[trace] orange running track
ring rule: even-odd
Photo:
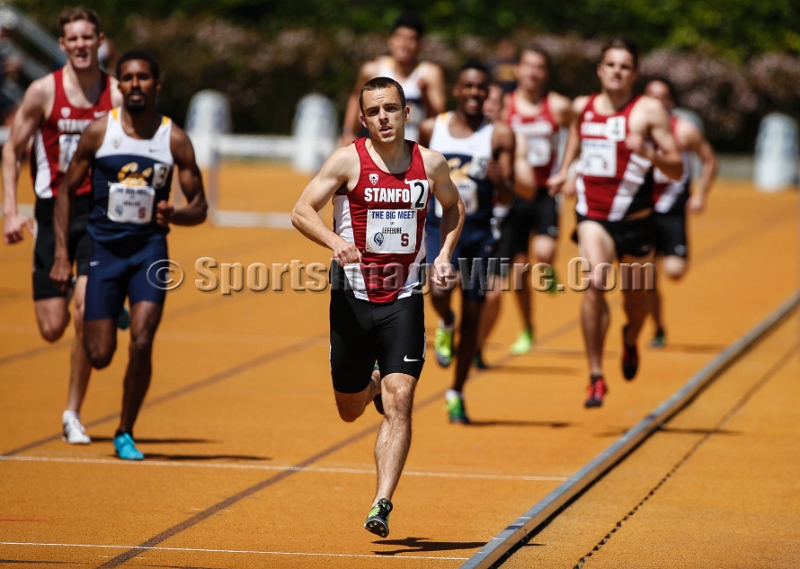
[[[329,377],[327,293],[283,291],[199,292],[195,260],[209,256],[222,263],[328,262],[326,252],[291,230],[202,227],[172,229],[169,255],[186,270],[184,286],[170,293],[155,348],[153,382],[134,434],[148,460],[133,464],[115,459],[111,442],[119,411],[128,337],[121,332],[119,350],[110,368],[94,373],[81,417],[95,443],[85,447],[68,446],[60,440],[60,414],[65,404],[70,333],[57,343],[47,346],[37,333],[30,291],[31,241],[0,249],[3,271],[0,275],[0,484],[0,559],[10,562],[60,562],[59,566],[286,567],[455,567],[680,387],[695,372],[774,309],[798,287],[798,194],[759,194],[748,184],[721,181],[715,188],[708,213],[691,220],[692,267],[682,284],[663,283],[669,346],[657,352],[645,348],[653,328],[644,329],[640,376],[627,384],[619,372],[620,294],[611,292],[612,319],[606,362],[610,393],[603,409],[586,411],[582,405],[588,375],[577,318],[580,293],[536,294],[537,347],[528,355],[511,358],[507,351],[520,326],[513,299],[506,294],[501,318],[485,355],[492,370],[474,374],[465,392],[473,426],[449,426],[442,407],[453,369],[441,370],[430,357],[417,390],[413,447],[394,502],[390,538],[381,541],[361,528],[374,493],[373,444],[380,417],[371,407],[354,425],[341,422],[336,411]],[[277,165],[229,164],[222,170],[221,208],[288,212],[306,180]],[[570,206],[563,214],[557,271],[562,275],[577,250],[568,238],[574,223]],[[595,534],[586,534],[578,556],[564,556],[573,566]],[[683,492],[684,509],[699,503],[691,492]],[[430,308],[426,315],[429,339],[436,321]]]

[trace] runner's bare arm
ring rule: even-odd
[[[516,134],[516,147],[514,163],[514,190],[516,194],[526,199],[534,199],[536,187],[534,172],[527,159],[528,145],[527,139],[521,134]]]
[[[572,102],[568,97],[552,92],[548,94],[548,104],[551,114],[558,125],[567,128],[572,124],[573,114]]]
[[[431,140],[433,131],[435,126],[436,117],[432,117],[427,119],[420,124],[419,131],[418,144],[423,147],[428,148]]]
[[[17,190],[21,159],[26,151],[31,138],[43,119],[47,108],[52,105],[55,85],[52,76],[49,75],[41,79],[34,81],[26,91],[21,105],[14,118],[9,139],[2,147],[2,178],[4,194],[4,243],[13,244],[24,239],[23,227],[27,226],[29,231],[33,232],[32,221],[18,213]]]
[[[111,98],[112,106],[116,108],[123,104],[123,97],[118,87],[119,83],[116,78],[112,77],[111,80]]]
[[[378,72],[379,67],[377,61],[370,61],[361,66],[358,77],[348,98],[343,121],[342,133],[339,142],[340,146],[346,146],[356,139],[362,128],[360,120],[359,96],[361,88],[366,82],[375,77]]]
[[[434,117],[443,112],[444,112],[446,104],[445,83],[444,74],[441,67],[435,63],[425,62],[425,74],[419,81],[419,86],[422,93],[427,117]]]
[[[516,144],[516,139],[511,128],[504,123],[498,122],[495,126],[492,139],[492,158],[489,165],[489,175],[497,192],[497,199],[500,204],[507,205],[511,202],[514,192],[514,184]]]
[[[353,189],[348,185],[356,183],[360,170],[359,158],[355,147],[351,145],[335,151],[327,160],[318,174],[314,177],[301,194],[292,212],[292,223],[303,235],[314,242],[332,250],[334,259],[342,266],[360,261],[361,256],[354,244],[346,241],[326,226],[319,212],[337,191],[344,186],[348,190]]]
[[[679,145],[697,154],[703,165],[701,176],[698,184],[697,191],[691,194],[687,203],[687,211],[694,213],[701,213],[705,210],[706,199],[717,175],[719,167],[716,155],[710,144],[699,129],[688,121],[680,119],[677,124],[676,135]]]
[[[509,120],[508,119],[510,112],[510,94],[505,94],[503,97],[503,106],[499,118],[499,120],[508,124]]]
[[[200,224],[205,220],[208,208],[204,192],[202,177],[196,162],[192,143],[184,130],[173,124],[170,141],[171,150],[175,164],[178,168],[178,179],[181,190],[186,199],[187,205],[177,210],[166,201],[160,201],[157,205],[157,223],[165,227],[171,224],[187,226]]]
[[[439,255],[433,262],[432,281],[435,286],[446,286],[448,279],[452,277],[452,268],[450,264],[452,253],[458,241],[463,226],[465,215],[464,205],[450,177],[450,168],[445,159],[440,153],[423,148],[422,154],[427,175],[432,185],[432,192],[441,205],[443,213],[440,222],[440,232],[441,246]]]
[[[651,161],[655,167],[674,180],[679,180],[683,174],[683,161],[672,133],[669,115],[659,100],[644,96],[636,104],[630,113],[629,124],[630,132],[625,141],[627,148]],[[655,146],[646,143],[648,133]]]
[[[561,191],[567,179],[569,169],[573,162],[579,157],[581,152],[579,127],[580,117],[585,108],[588,103],[589,96],[582,96],[577,98],[573,101],[571,111],[572,119],[569,125],[569,132],[562,163],[558,173],[548,179],[547,184],[550,194],[554,195]]]
[[[76,193],[83,183],[89,171],[96,152],[101,145],[105,134],[108,117],[104,116],[91,123],[81,136],[80,140],[69,167],[65,174],[57,195],[53,219],[55,244],[54,261],[50,276],[56,285],[62,290],[66,290],[72,276],[72,265],[69,259],[68,250],[68,233],[73,211],[73,205]]]

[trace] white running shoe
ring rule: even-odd
[[[62,440],[70,444],[90,444],[91,440],[77,416],[74,414],[63,418],[63,433]]]

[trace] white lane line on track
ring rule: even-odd
[[[406,560],[453,560],[460,561],[469,559],[465,557],[409,556],[401,557],[396,555],[362,554],[330,553],[296,552],[266,551],[254,550],[213,549],[207,548],[182,548],[176,547],[116,545],[96,544],[76,544],[21,542],[0,542],[0,545],[9,546],[23,546],[73,548],[120,549],[130,550],[135,549],[142,549],[160,551],[243,554],[287,556],[324,557],[345,558],[401,559]]]
[[[184,467],[225,469],[289,471],[293,470],[324,473],[359,474],[375,474],[375,470],[367,469],[320,467],[308,467],[300,468],[292,466],[230,463],[193,463],[149,460],[141,461],[126,461],[115,459],[72,458],[64,457],[32,456],[0,456],[0,461],[39,462],[93,464]],[[560,482],[569,479],[564,476],[508,475],[412,471],[404,471],[402,476],[491,480],[528,481]]]

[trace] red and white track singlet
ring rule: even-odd
[[[80,136],[92,121],[105,115],[112,109],[111,92],[111,78],[104,73],[101,74],[104,84],[96,105],[85,109],[72,106],[67,97],[63,84],[63,68],[53,72],[55,91],[53,107],[49,117],[43,120],[35,134],[31,156],[31,170],[35,192],[38,198],[55,198],[65,173],[77,147]],[[91,173],[89,173],[77,192],[78,196],[91,192]]]
[[[690,181],[692,165],[692,151],[682,150],[681,154],[683,165],[683,175],[680,180],[673,180],[656,167],[654,171],[654,183],[653,198],[655,211],[662,213],[678,213],[684,211],[689,194]],[[678,115],[671,115],[671,129],[673,136],[677,140],[676,130],[679,119]]]
[[[520,134],[526,138],[528,147],[527,158],[528,163],[533,169],[536,187],[541,188],[546,186],[547,179],[557,171],[557,167],[559,136],[559,126],[552,116],[549,107],[547,93],[542,97],[540,113],[533,115],[521,115],[515,105],[516,90],[508,95],[509,107],[508,122],[515,134]]]
[[[334,219],[334,231],[345,240],[356,245],[362,256],[362,262],[346,265],[344,269],[348,290],[360,299],[378,303],[385,303],[409,296],[420,283],[420,268],[425,256],[424,230],[429,198],[429,184],[419,146],[414,142],[406,141],[411,151],[411,162],[406,172],[399,174],[386,173],[375,164],[366,147],[366,137],[354,141],[360,159],[360,175],[355,187],[345,194],[337,194],[333,197]]]
[[[593,107],[596,95],[592,95],[580,117],[579,128],[581,144],[581,156],[578,166],[576,211],[579,215],[596,220],[618,221],[633,213],[652,207],[653,176],[651,162],[642,156],[635,154],[625,146],[625,141],[629,133],[629,120],[631,111],[640,97],[635,97],[619,111],[608,116],[598,114]]]

